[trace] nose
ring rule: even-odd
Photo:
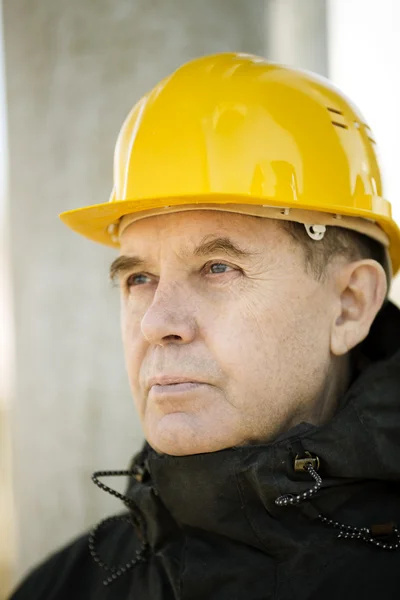
[[[181,344],[188,344],[196,338],[197,326],[196,318],[193,306],[193,297],[187,288],[178,282],[162,283],[160,280],[152,302],[146,311],[141,322],[141,326],[142,334],[149,343],[155,345],[165,345],[170,343]]]

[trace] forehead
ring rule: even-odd
[[[120,240],[121,252],[132,251],[169,245],[179,246],[181,250],[190,252],[205,236],[222,236],[231,238],[249,246],[254,247],[265,245],[266,237],[271,243],[279,234],[277,223],[270,219],[226,212],[209,210],[192,210],[143,218],[129,225],[122,234]]]

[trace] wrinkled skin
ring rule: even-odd
[[[329,272],[320,282],[306,270],[303,249],[273,220],[213,211],[199,210],[145,218],[131,224],[121,235],[121,256],[140,256],[144,264],[123,267],[117,274],[121,287],[121,321],[124,350],[130,385],[146,439],[158,452],[179,455],[209,452],[243,444],[270,440],[299,422],[323,423],[332,416],[338,396],[348,384],[349,370],[347,351],[367,335],[369,327],[384,297],[382,274],[366,261],[349,266],[344,259],[332,261]],[[207,240],[226,237],[249,254],[237,256],[223,248],[213,248],[205,255],[194,255],[194,249]],[[151,387],[150,379],[159,377],[184,378],[200,384],[171,384],[161,381]]]

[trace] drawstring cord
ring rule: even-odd
[[[368,528],[360,528],[353,526],[344,524],[327,518],[320,514],[319,517],[323,523],[334,528],[339,529],[338,539],[355,539],[363,541],[363,542],[372,544],[382,549],[393,551],[398,549],[400,546],[400,535],[397,527],[393,524],[389,524],[386,528],[385,534],[395,536],[396,542],[392,543],[385,543],[380,541],[374,537],[374,527]]]
[[[299,504],[300,502],[308,500],[316,494],[320,489],[322,485],[322,478],[318,474],[312,464],[308,463],[309,464],[304,465],[303,470],[307,471],[310,475],[315,481],[315,485],[304,493],[297,495],[289,494],[283,495],[279,497],[275,500],[275,504],[281,507],[283,506]]]
[[[100,481],[98,477],[111,476],[132,476],[141,481],[143,474],[143,469],[135,465],[133,470],[109,471],[101,471],[95,472],[92,476],[92,480],[99,488],[108,493],[121,500],[130,510],[129,516],[124,515],[109,517],[103,520],[93,528],[89,535],[89,548],[91,556],[98,566],[110,574],[103,582],[103,586],[107,586],[115,581],[119,577],[141,562],[145,562],[148,548],[145,532],[145,522],[140,513],[134,513],[135,504],[131,498],[114,490]],[[108,565],[102,561],[95,548],[99,530],[107,524],[116,521],[122,521],[131,525],[138,531],[141,542],[141,548],[135,552],[135,557],[123,565],[114,566]]]
[[[389,524],[385,525],[360,528],[335,521],[319,513],[318,517],[324,525],[339,529],[339,533],[336,539],[355,539],[372,544],[382,549],[394,551],[400,547],[400,534],[398,529],[395,524]],[[314,457],[308,452],[304,452],[305,458],[300,458],[297,454],[295,460],[295,471],[306,471],[315,480],[315,485],[305,492],[297,495],[289,494],[282,495],[275,500],[275,504],[280,507],[291,505],[297,505],[302,502],[307,501],[318,493],[322,486],[322,478],[317,472],[319,465],[319,457]],[[379,535],[394,535],[396,541],[392,543],[382,542],[375,538]]]

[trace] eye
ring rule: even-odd
[[[230,266],[224,263],[219,262],[215,262],[213,263],[209,263],[206,267],[209,272],[210,270],[212,274],[222,274],[227,272],[230,270],[235,270]]]
[[[128,277],[126,281],[126,286],[129,290],[132,287],[134,287],[145,284],[150,282],[150,278],[148,275],[141,273],[137,273],[139,274],[133,274]]]

